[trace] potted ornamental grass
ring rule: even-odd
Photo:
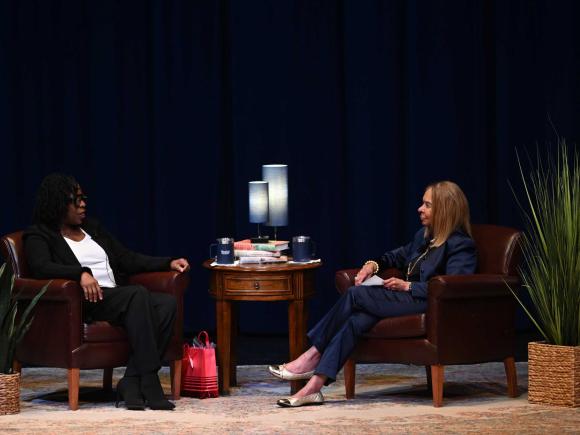
[[[20,316],[18,316],[18,307],[17,298],[13,293],[14,277],[7,265],[3,264],[0,268],[0,415],[18,413],[20,409],[20,373],[13,371],[13,363],[16,347],[29,328],[33,319],[30,314],[37,302],[47,289],[48,284],[41,289],[28,304]]]
[[[530,172],[526,175],[518,156],[521,178],[523,182],[524,200],[520,201],[524,214],[526,231],[522,241],[523,263],[520,271],[523,285],[529,293],[534,308],[529,311],[518,297],[518,300],[543,337],[545,341],[528,343],[528,367],[529,377],[528,400],[532,403],[538,403],[576,407],[580,404],[580,314],[580,163],[577,149],[570,150],[563,139],[559,139],[556,155],[542,158],[539,152]]]

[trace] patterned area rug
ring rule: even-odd
[[[270,376],[265,366],[242,366],[238,368],[239,385],[230,396],[202,400],[185,397],[178,401],[175,411],[129,411],[114,406],[114,395],[99,389],[102,371],[81,371],[80,409],[75,412],[68,410],[66,392],[66,371],[57,369],[23,369],[21,414],[0,417],[0,433],[38,433],[49,434],[66,432],[139,434],[144,433],[231,433],[235,434],[290,433],[444,433],[580,433],[580,409],[532,405],[527,402],[527,363],[517,364],[521,396],[515,399],[507,398],[503,364],[490,363],[478,365],[446,367],[444,407],[434,408],[425,384],[425,371],[423,367],[396,365],[361,365],[357,367],[357,399],[345,401],[342,378],[324,391],[327,402],[322,406],[290,409],[277,407],[276,400],[289,394],[289,385]],[[165,388],[169,392],[168,371],[161,372]],[[119,368],[114,375],[114,382],[123,374]]]

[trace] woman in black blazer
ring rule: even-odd
[[[153,409],[171,410],[176,406],[165,398],[157,372],[161,366],[161,359],[172,335],[176,312],[176,301],[172,295],[149,292],[144,286],[127,284],[128,275],[141,272],[172,270],[183,272],[190,268],[185,258],[151,257],[131,251],[123,246],[96,221],[86,217],[86,197],[77,181],[72,177],[61,174],[51,174],[42,181],[37,196],[34,212],[34,224],[24,232],[24,244],[27,261],[32,275],[39,279],[63,278],[78,281],[84,292],[83,316],[87,322],[102,320],[121,325],[126,329],[131,348],[131,354],[124,376],[117,385],[117,404],[121,397],[129,410],[144,410],[146,405]]]
[[[367,331],[382,318],[399,316],[425,312],[427,307],[427,281],[433,276],[447,274],[470,274],[475,272],[477,263],[476,248],[470,234],[469,209],[467,200],[458,185],[447,180],[430,185],[426,188],[421,205],[418,209],[422,227],[410,243],[366,262],[356,275],[355,282],[327,314],[308,334],[312,346],[295,360],[287,364],[268,367],[273,376],[286,380],[309,379],[305,387],[292,396],[278,401],[279,406],[294,407],[312,404],[322,404],[324,400],[321,391],[322,386],[333,382],[356,345],[357,337]],[[391,278],[384,280],[372,276],[383,268],[398,268],[405,273],[405,279]],[[375,279],[375,284],[360,285],[371,276]]]

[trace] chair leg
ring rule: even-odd
[[[432,384],[431,367],[429,366],[425,366],[426,376],[427,382],[427,386],[429,391],[432,391]]]
[[[356,367],[356,363],[353,359],[348,359],[345,364],[343,370],[345,382],[346,398],[349,399],[353,399],[355,395],[355,387]]]
[[[68,390],[69,408],[74,411],[78,410],[79,404],[79,396],[80,374],[80,368],[67,368]]]
[[[182,365],[182,359],[171,361],[170,366],[171,389],[172,395],[172,400],[179,400],[180,398],[181,377]]]
[[[22,371],[22,365],[19,361],[15,360],[13,360],[12,367],[14,373],[21,373]]]
[[[517,375],[514,357],[508,357],[504,359],[504,366],[506,374],[508,391],[508,396],[514,398],[518,396]]]
[[[107,392],[113,391],[112,390],[112,386],[113,368],[107,368],[103,369],[103,390]]]
[[[444,373],[444,365],[431,365],[431,376],[432,381],[431,383],[432,387],[433,407],[441,407],[443,403],[443,395]]]

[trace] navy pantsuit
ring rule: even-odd
[[[324,374],[332,382],[354,348],[358,337],[368,330],[382,318],[399,316],[424,312],[427,306],[427,299],[413,298],[409,292],[391,291],[379,286],[352,286],[344,293],[331,309],[308,334],[312,344],[323,355],[315,371],[316,374]]]
[[[427,280],[436,275],[451,274],[467,274],[475,272],[477,260],[474,241],[464,233],[457,231],[452,233],[445,243],[429,252],[418,266],[420,270],[415,274],[420,280],[412,283],[412,292],[392,291],[379,286],[353,286],[337,301],[333,307],[316,325],[308,334],[311,344],[322,354],[318,365],[314,373],[328,377],[327,384],[334,381],[338,372],[342,367],[354,349],[358,337],[368,330],[382,318],[421,313],[427,310]],[[420,230],[410,244],[384,254],[378,259],[381,267],[396,267],[402,269],[411,263],[423,253],[428,243],[424,238],[424,231]]]

